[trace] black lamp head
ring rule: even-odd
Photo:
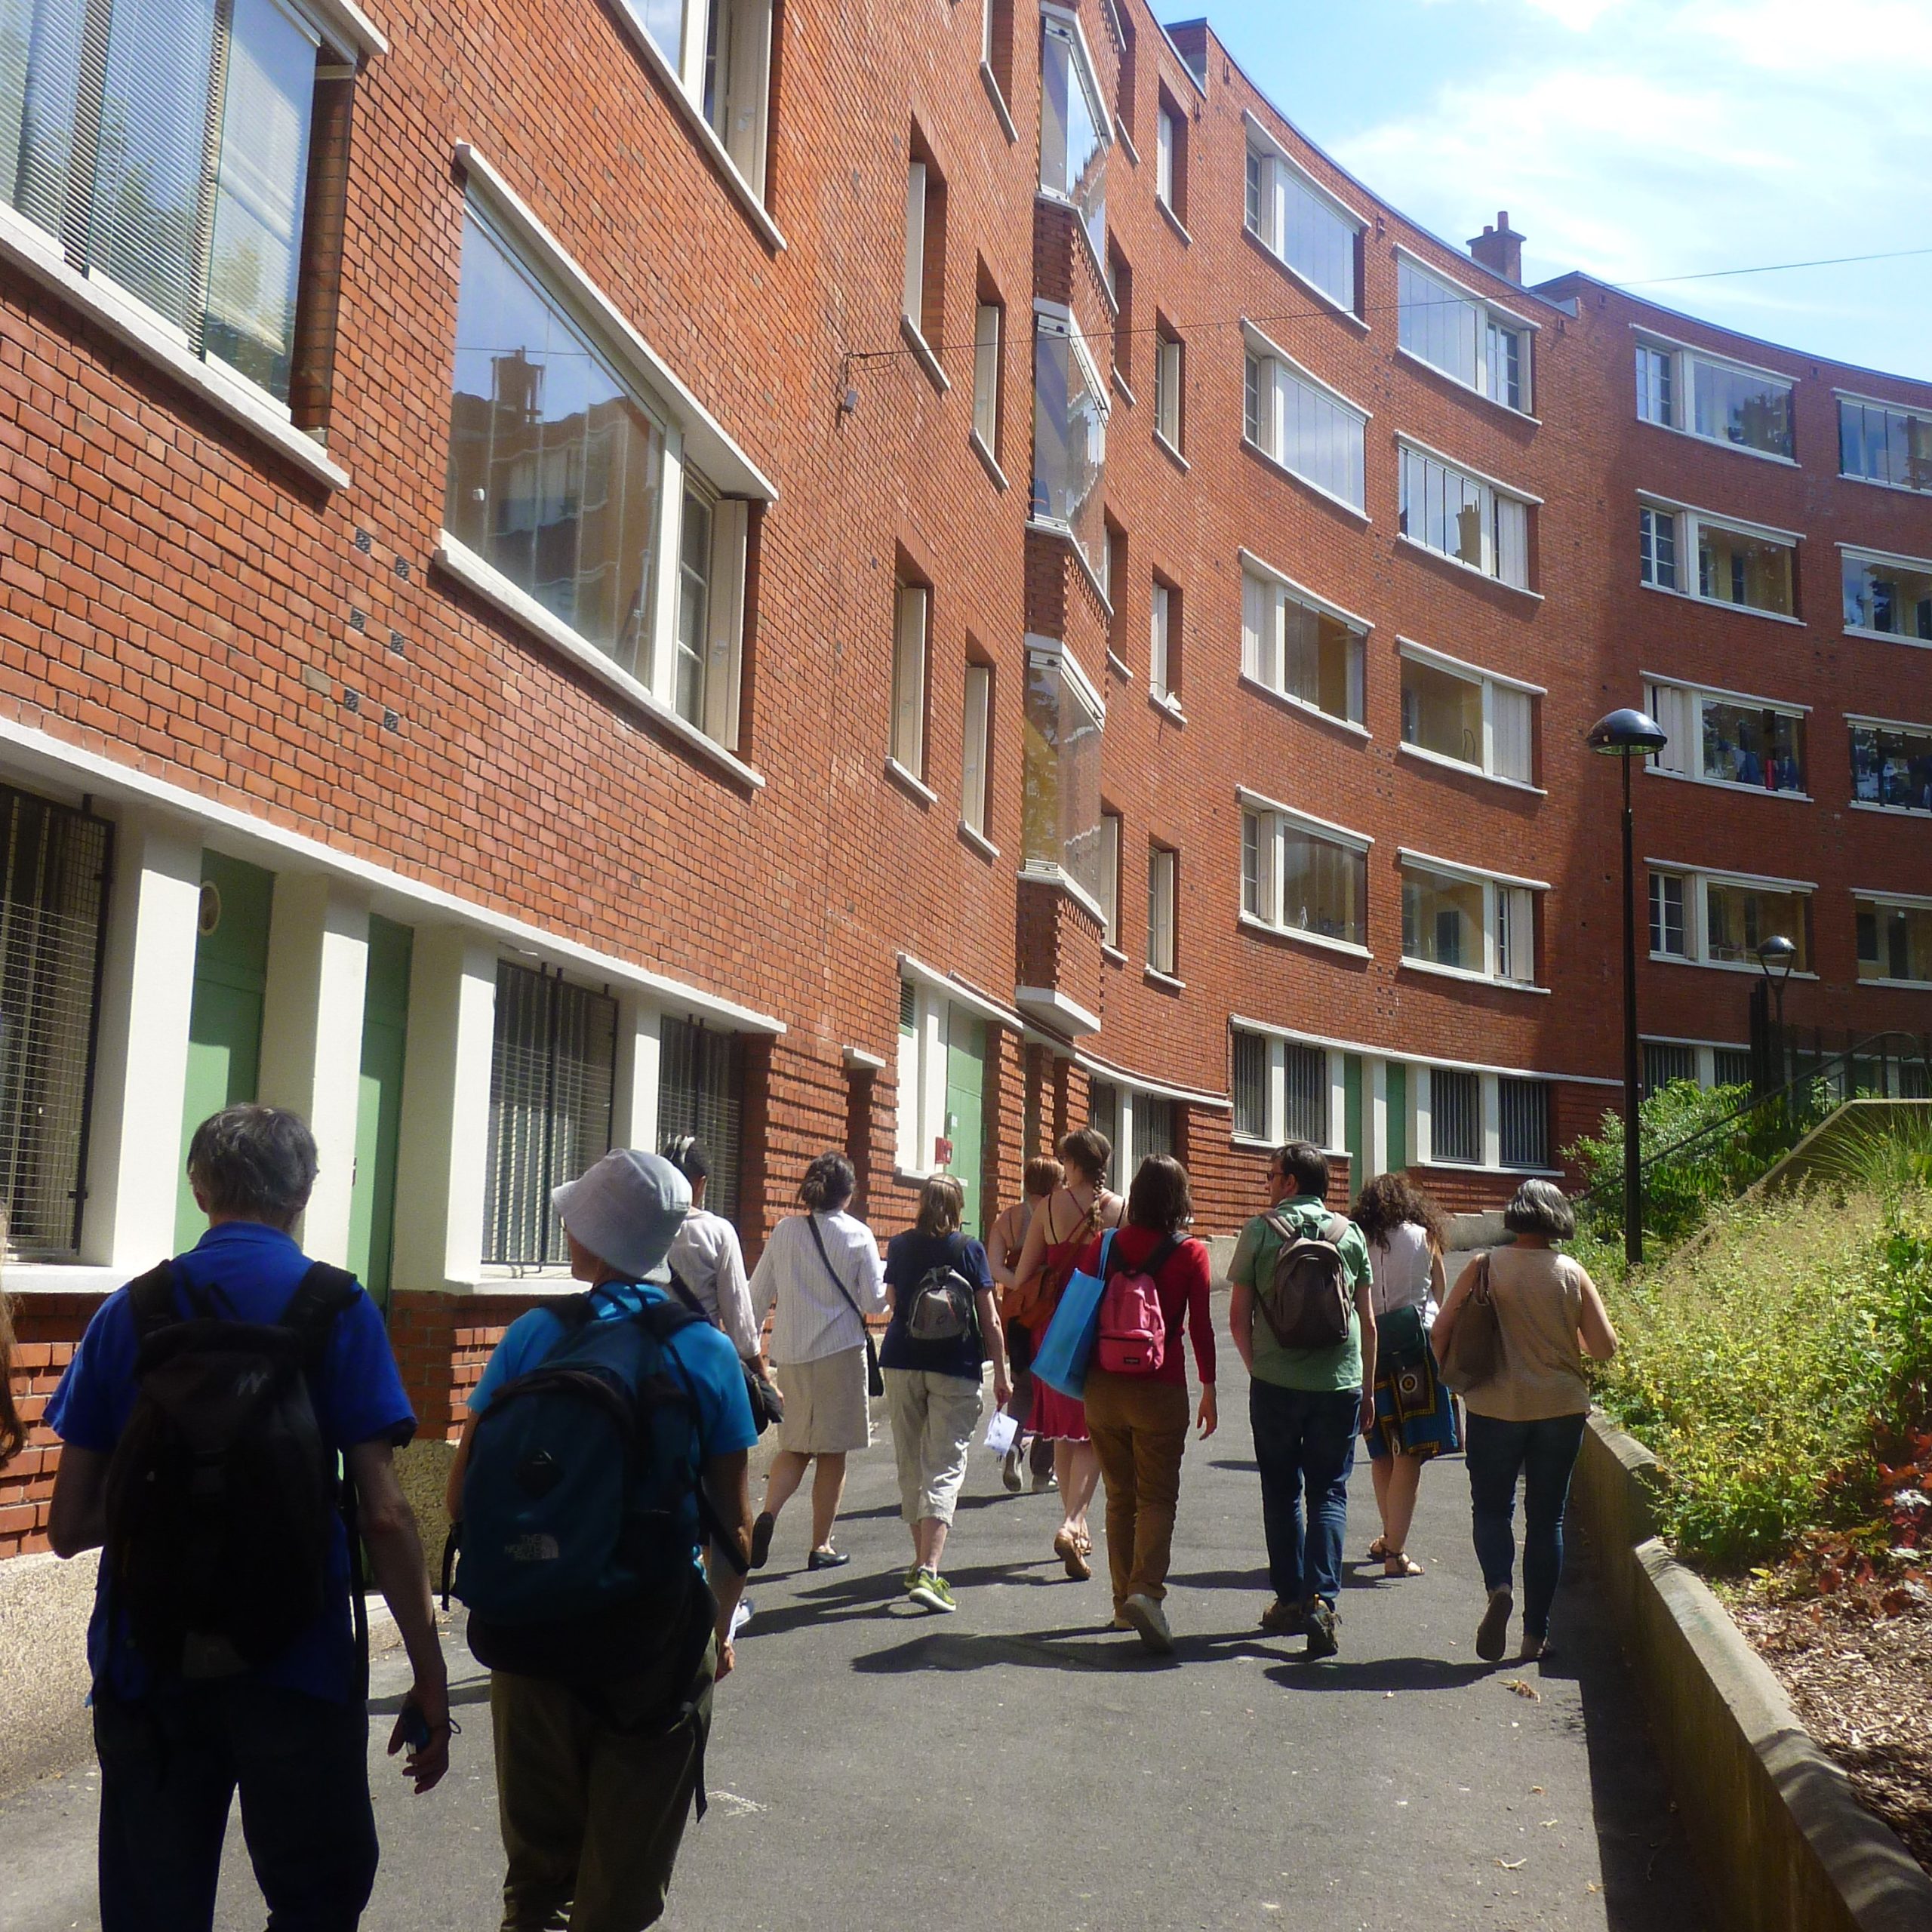
[[[1647,755],[1662,749],[1668,742],[1668,735],[1654,719],[1636,708],[1623,708],[1607,715],[1590,729],[1586,741],[1592,749],[1608,755],[1621,756]]]
[[[1793,941],[1782,934],[1774,934],[1765,938],[1756,949],[1758,959],[1767,978],[1774,977],[1780,982],[1787,978],[1795,967],[1798,950]]]

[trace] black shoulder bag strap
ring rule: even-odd
[[[669,1344],[674,1336],[694,1321],[709,1326],[707,1317],[667,1303],[646,1303],[634,1317],[651,1333],[672,1376],[681,1386],[690,1406],[697,1452],[692,1486],[697,1513],[707,1541],[721,1549],[739,1576],[749,1574],[749,1552],[740,1548],[738,1537],[722,1523],[704,1485],[705,1450],[702,1411],[694,1386],[685,1366]]]
[[[709,1322],[710,1317],[691,1288],[674,1269],[669,1271],[669,1285],[676,1296],[691,1312]]]
[[[878,1362],[876,1346],[863,1312],[832,1262],[814,1214],[808,1211],[805,1217],[813,1238],[826,1270],[841,1296],[859,1321],[867,1359],[869,1393],[875,1396],[883,1392],[882,1379]]]
[[[127,1284],[138,1343],[179,1319],[174,1297],[175,1272],[174,1262],[168,1259]]]

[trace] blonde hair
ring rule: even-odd
[[[915,1230],[923,1236],[946,1236],[958,1230],[963,1220],[964,1191],[961,1183],[952,1175],[941,1174],[929,1177],[921,1188]]]

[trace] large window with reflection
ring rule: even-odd
[[[1091,59],[1078,28],[1071,18],[1050,14],[1042,21],[1040,186],[1048,193],[1070,204],[1078,214],[1097,260],[1104,261],[1106,251],[1105,195],[1106,158],[1112,134]]]
[[[1027,869],[1066,877],[1098,906],[1104,904],[1111,884],[1106,878],[1100,780],[1103,704],[1088,679],[1071,659],[1059,651],[1035,649],[1029,653],[1024,713],[1023,764],[1024,857]]]
[[[1105,383],[1084,342],[1061,315],[1043,312],[1036,317],[1035,440],[1032,514],[1035,519],[1062,528],[1072,537],[1097,577],[1106,568],[1102,498],[1108,405]]]

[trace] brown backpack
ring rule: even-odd
[[[1271,1214],[1263,1218],[1281,1241],[1266,1280],[1256,1286],[1256,1300],[1278,1346],[1301,1350],[1333,1349],[1348,1340],[1352,1300],[1349,1271],[1339,1245],[1350,1224],[1340,1215],[1327,1215],[1317,1235],[1306,1234],[1285,1217]]]

